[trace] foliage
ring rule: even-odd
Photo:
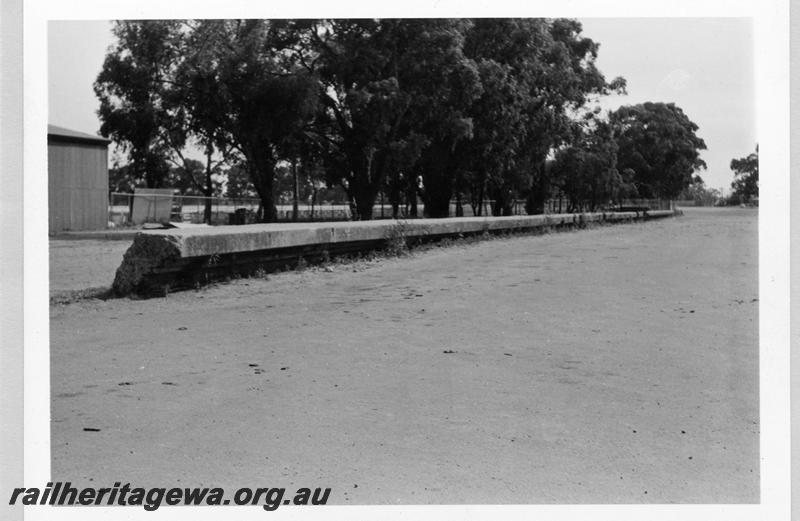
[[[758,172],[759,168],[758,151],[758,145],[756,145],[756,151],[745,157],[731,160],[730,168],[734,171],[734,179],[731,185],[735,197],[745,204],[752,202],[754,198],[758,198]]]
[[[113,31],[118,40],[116,46],[110,50],[95,84],[95,91],[100,101],[99,115],[102,121],[101,133],[111,137],[128,153],[130,174],[135,184],[142,180],[149,187],[176,187],[182,191],[210,197],[219,192],[219,180],[213,179],[220,163],[213,159],[216,127],[202,124],[195,114],[187,110],[187,100],[192,98],[189,86],[177,81],[178,68],[187,52],[187,30],[184,22],[175,20],[116,22]],[[183,151],[190,139],[204,147],[206,154],[206,166],[184,156]],[[205,221],[209,222],[211,215],[211,200],[206,200]]]
[[[416,216],[416,198],[422,198],[428,217],[447,217],[452,196],[466,196],[479,213],[485,198],[492,198],[494,215],[509,215],[516,199],[527,197],[529,212],[540,212],[554,188],[567,192],[573,205],[586,204],[594,207],[626,190],[632,170],[649,191],[671,189],[674,184],[648,179],[664,162],[618,163],[616,137],[625,137],[625,153],[634,147],[636,118],[620,112],[611,122],[580,121],[577,116],[593,100],[612,91],[624,92],[625,82],[620,77],[608,83],[596,66],[599,44],[583,36],[580,22],[566,19],[337,19],[329,20],[199,20],[117,22],[114,30],[119,42],[110,51],[95,85],[105,132],[129,153],[130,176],[145,178],[148,185],[161,186],[166,181],[183,190],[210,195],[218,193],[224,176],[228,197],[259,196],[265,222],[276,218],[275,202],[280,198],[317,204],[340,199],[343,189],[357,219],[370,219],[379,192],[387,194],[396,214],[403,200]],[[683,139],[672,127],[681,127],[666,117],[668,132],[658,143],[668,150],[671,138]],[[205,164],[186,158],[184,150],[198,144],[204,152]],[[681,164],[669,170],[669,179],[682,173]],[[653,120],[666,119],[656,109]]]
[[[594,210],[611,202],[630,197],[634,189],[629,174],[620,172],[617,167],[617,145],[613,135],[613,129],[608,121],[596,118],[594,113],[589,113],[582,125],[576,125],[577,134],[570,145],[559,150],[556,154],[551,170],[554,183],[568,199],[570,211]]]
[[[495,202],[493,213],[498,216],[510,213],[513,200],[518,195],[527,194],[529,211],[540,213],[551,189],[544,163],[550,151],[570,140],[572,129],[572,115],[592,98],[613,91],[624,92],[625,82],[619,77],[608,84],[595,65],[599,44],[581,35],[582,27],[576,20],[512,19],[478,19],[466,37],[465,54],[478,62],[484,95],[472,105],[470,112],[475,130],[473,141],[464,144],[458,156],[466,159],[466,174],[473,204],[483,199],[485,190]]]
[[[100,131],[103,136],[109,137],[128,154],[132,178],[144,180],[147,187],[160,187],[168,173],[168,161],[170,146],[170,133],[175,124],[172,108],[168,102],[168,81],[179,58],[180,21],[119,21],[114,24],[112,31],[117,40],[106,56],[102,68],[94,84],[94,90],[100,102],[98,115],[102,123]]]
[[[117,150],[112,154],[112,165],[109,169],[109,193],[115,192],[122,193],[133,193],[134,189],[137,185],[137,180],[133,173],[133,169],[131,163],[123,164]]]
[[[467,20],[444,21],[439,28],[444,34],[434,41],[442,44],[436,53],[428,54],[428,66],[440,72],[438,77],[426,76],[424,88],[417,92],[411,108],[412,116],[408,121],[414,123],[416,135],[423,146],[417,160],[407,176],[408,199],[415,203],[417,192],[421,196],[427,217],[448,217],[454,182],[459,166],[456,150],[457,144],[472,140],[474,127],[468,108],[483,92],[478,69],[475,61],[465,56],[463,50],[464,36],[473,23]]]
[[[211,197],[219,197],[222,193],[222,177],[218,168],[212,170],[211,189],[209,194],[206,183],[206,167],[202,162],[192,159],[186,159],[181,165],[172,167],[165,182],[166,186],[175,188],[183,195],[193,195]]]
[[[703,179],[696,174],[692,179],[692,181],[681,193],[677,198],[683,200],[692,200],[698,206],[715,206],[723,199],[720,190],[707,187]]]
[[[399,220],[390,227],[386,229],[385,236],[385,250],[389,256],[403,256],[408,254],[409,250],[408,238],[409,234],[408,231],[409,227],[406,221]]]
[[[258,196],[247,173],[246,169],[237,163],[224,170],[224,174],[226,181],[225,196],[229,198],[256,198]]]
[[[276,218],[273,188],[276,164],[286,155],[287,148],[309,119],[315,107],[316,81],[296,67],[283,51],[287,45],[282,23],[263,20],[206,20],[195,23],[189,39],[191,52],[185,59],[178,75],[179,82],[188,85],[185,103],[200,127],[218,129],[213,138],[218,147],[241,159],[255,190],[261,199],[264,212],[262,220],[271,221]]]
[[[693,173],[707,166],[700,156],[700,151],[707,149],[704,141],[695,134],[699,127],[690,120],[682,110],[673,103],[659,103],[648,102],[632,106],[624,106],[610,114],[610,120],[613,125],[618,146],[618,169],[631,169],[635,174],[634,181],[640,196],[647,198],[676,198],[691,182]]]
[[[303,31],[306,46],[300,57],[313,56],[313,61],[302,61],[320,79],[319,96],[322,109],[317,120],[317,134],[324,145],[329,182],[339,182],[349,194],[358,219],[371,219],[373,205],[381,188],[398,180],[401,174],[408,180],[416,177],[411,171],[423,148],[434,138],[444,141],[462,138],[469,123],[446,106],[455,102],[470,71],[461,54],[461,21],[430,19],[420,20],[361,19],[313,21],[295,26]]]

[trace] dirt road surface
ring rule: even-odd
[[[51,307],[52,478],[84,485],[180,486],[265,487],[332,487],[330,504],[573,503],[738,503],[759,501],[757,210],[688,209],[682,218],[535,237],[515,237],[422,252],[407,257],[244,280],[152,300],[88,300]]]

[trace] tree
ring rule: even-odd
[[[205,222],[211,222],[211,198],[217,189],[213,177],[221,162],[216,149],[219,142],[219,128],[203,116],[199,100],[206,92],[193,90],[197,86],[177,76],[192,49],[188,42],[194,28],[191,22],[180,20],[116,22],[114,32],[118,39],[116,46],[110,51],[95,85],[95,90],[101,102],[99,113],[103,122],[102,131],[108,133],[129,152],[132,172],[145,180],[148,187],[171,185],[184,190],[183,180],[190,184],[192,191],[205,196]],[[192,142],[204,149],[205,165],[198,172],[198,164],[184,155],[184,148]],[[171,170],[168,163],[175,165]]]
[[[574,136],[573,116],[584,110],[588,103],[610,93],[625,94],[626,80],[620,76],[608,82],[596,66],[600,44],[582,35],[582,23],[572,19],[555,19],[549,24],[548,31],[551,42],[543,54],[543,64],[533,71],[535,89],[531,98],[533,103],[523,147],[529,153],[522,163],[528,165],[532,173],[526,204],[529,213],[540,213],[544,211],[545,202],[551,195],[551,183],[546,166],[546,159],[553,150],[570,143]],[[600,143],[607,142],[606,136],[600,138]],[[613,174],[613,168],[606,171]]]
[[[730,168],[734,171],[734,180],[731,185],[734,195],[744,203],[751,203],[753,199],[758,197],[758,170],[759,166],[758,155],[758,144],[754,152],[746,157],[731,160]]]
[[[613,133],[613,129],[607,120],[597,118],[595,113],[589,113],[583,121],[576,124],[576,135],[571,144],[558,150],[552,166],[552,175],[556,184],[569,201],[568,210],[574,212],[587,210],[594,211],[599,207],[628,195],[631,189],[623,174],[617,168],[617,146]]]
[[[103,67],[94,84],[94,90],[100,101],[98,115],[102,123],[100,131],[103,136],[111,138],[128,154],[132,177],[143,180],[147,187],[161,187],[169,169],[167,161],[170,154],[169,133],[174,128],[175,120],[166,99],[170,81],[180,54],[180,21],[165,20],[161,21],[116,21],[112,30],[118,41],[109,51],[104,60]]]
[[[191,77],[186,75],[187,67],[185,59],[192,56],[193,49],[190,44],[194,42],[190,37],[195,29],[193,22],[187,20],[181,50],[182,62],[176,68],[174,80],[165,95],[165,102],[171,110],[173,125],[167,135],[170,147],[173,153],[172,163],[185,175],[190,174],[187,179],[191,180],[192,188],[204,196],[204,222],[210,223],[212,212],[212,197],[219,194],[219,181],[213,178],[219,174],[220,168],[230,154],[230,144],[225,141],[223,131],[214,119],[207,116],[206,107],[213,107],[216,100],[209,99],[210,93],[203,82],[193,82]],[[184,149],[189,142],[200,146],[206,163],[202,164],[185,156]]]
[[[197,160],[188,158],[178,166],[172,167],[166,180],[167,185],[176,189],[183,195],[192,195],[208,197],[220,197],[222,190],[222,184],[218,167],[212,170],[210,179],[207,179],[208,172],[205,165]],[[211,191],[207,190],[210,185]]]
[[[234,164],[222,172],[226,179],[225,196],[232,199],[249,198],[257,198],[258,196],[245,168],[238,164]]]
[[[487,195],[494,200],[492,211],[498,215],[509,215],[517,198],[528,194],[529,209],[540,211],[551,187],[545,163],[552,151],[568,143],[573,115],[593,97],[624,87],[622,79],[607,83],[595,66],[598,44],[581,35],[581,25],[574,20],[514,19],[449,20],[445,19],[355,20],[230,20],[122,22],[116,27],[120,38],[96,84],[106,128],[131,150],[131,162],[153,187],[164,183],[167,158],[197,181],[195,188],[208,196],[215,192],[213,176],[222,161],[243,167],[262,203],[264,221],[275,220],[276,170],[282,164],[290,165],[292,198],[296,209],[309,184],[313,200],[321,189],[322,168],[327,186],[340,185],[348,195],[355,218],[369,219],[379,191],[387,193],[396,213],[404,199],[415,216],[418,196],[423,199],[428,217],[447,217],[452,194],[456,193],[458,215],[464,192],[479,209]],[[203,172],[184,155],[185,146],[192,143],[202,146],[206,159]],[[246,188],[229,179],[230,191]]]
[[[309,121],[315,110],[317,87],[316,79],[297,66],[290,51],[293,42],[284,22],[261,20],[207,20],[195,23],[190,42],[191,55],[186,58],[179,74],[180,82],[188,86],[185,103],[198,127],[218,130],[212,138],[219,148],[226,151],[229,159],[240,158],[260,199],[263,212],[260,219],[266,223],[277,218],[273,185],[277,163],[290,155],[289,148],[298,134]]]
[[[390,179],[398,180],[402,174],[405,188],[416,187],[414,164],[424,148],[437,137],[445,143],[464,136],[463,125],[445,127],[461,118],[452,111],[453,96],[446,90],[453,88],[456,78],[464,72],[462,66],[460,21],[432,19],[418,20],[361,20],[311,21],[305,28],[312,58],[305,63],[321,80],[319,96],[323,109],[319,122],[322,135],[327,141],[329,180],[337,180],[349,194],[356,219],[370,219],[378,193]],[[434,111],[445,119],[434,126]]]
[[[133,174],[132,169],[130,164],[124,164],[116,149],[112,155],[111,164],[109,171],[109,193],[132,193],[137,184],[137,180]]]
[[[465,56],[463,50],[465,35],[473,23],[468,20],[441,21],[436,27],[438,32],[431,32],[429,36],[438,47],[435,53],[426,53],[426,66],[437,71],[437,76],[424,75],[412,103],[410,120],[415,126],[415,134],[422,147],[411,174],[407,176],[408,196],[412,203],[413,212],[418,191],[425,205],[425,216],[434,218],[448,217],[457,174],[462,166],[456,153],[458,143],[465,143],[473,138],[473,121],[469,114],[469,108],[483,92],[477,65],[475,61]]]
[[[619,77],[608,84],[595,65],[599,45],[581,35],[582,27],[578,21],[563,19],[482,19],[476,21],[466,38],[464,54],[478,62],[484,94],[472,106],[468,114],[473,118],[473,142],[463,144],[463,156],[468,155],[470,162],[466,176],[471,187],[473,206],[483,200],[484,190],[494,201],[492,212],[497,216],[511,213],[514,201],[519,195],[526,194],[528,213],[541,213],[550,190],[545,161],[551,151],[569,139],[572,128],[572,117],[591,97],[606,94],[612,90],[624,92],[625,82]]]
[[[460,143],[457,151],[458,157],[462,158],[461,169],[465,174],[472,200],[473,211],[479,216],[482,212],[482,203],[488,189],[490,197],[496,201],[492,212],[498,216],[507,208],[506,201],[513,199],[508,188],[514,184],[511,176],[519,149],[520,137],[523,131],[522,92],[509,67],[490,59],[483,59],[478,62],[483,93],[471,106],[469,112],[473,119],[474,126],[472,140]]]
[[[695,175],[688,187],[682,191],[678,198],[682,200],[692,200],[696,206],[713,206],[722,200],[722,196],[720,190],[707,187],[704,181],[699,175]]]
[[[614,129],[619,148],[618,155],[618,169],[632,169],[635,173],[634,181],[640,196],[647,198],[675,198],[691,183],[693,174],[698,170],[706,168],[706,164],[700,157],[700,151],[707,149],[704,141],[696,135],[698,126],[690,120],[682,110],[673,103],[659,103],[647,102],[642,104],[621,107],[609,115]]]

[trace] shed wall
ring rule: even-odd
[[[108,220],[108,182],[107,147],[88,144],[58,142],[54,140],[48,140],[48,186],[49,230],[51,234],[68,230],[98,230],[106,228]]]

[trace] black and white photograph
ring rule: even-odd
[[[787,83],[765,57],[764,16],[742,3],[730,11],[584,12],[431,10],[405,15],[348,9],[340,16],[312,10],[299,16],[261,10],[230,15],[183,10],[167,16],[129,9],[118,16],[39,16],[37,46],[26,46],[26,67],[41,80],[26,95],[26,156],[38,156],[38,173],[25,168],[26,218],[26,252],[25,390],[37,374],[37,398],[26,394],[26,479],[1,493],[35,519],[97,512],[146,518],[156,511],[168,518],[285,515],[477,518],[533,516],[576,519],[599,514],[658,518],[660,508],[713,508],[699,517],[742,519],[788,513],[788,350],[785,224],[771,225],[785,208],[786,152],[779,150],[781,123],[765,124],[779,102],[761,100]]]

